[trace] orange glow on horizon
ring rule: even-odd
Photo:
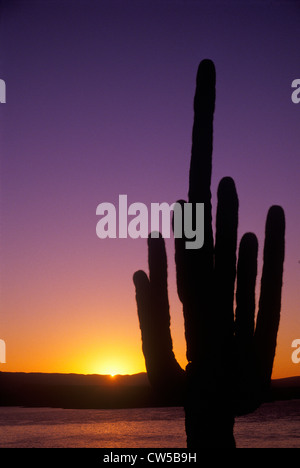
[[[7,296],[5,303],[5,319],[2,324],[0,337],[6,342],[6,364],[1,364],[0,371],[8,372],[78,373],[76,374],[128,375],[146,372],[135,300],[134,289],[130,272],[135,271],[140,267],[147,269],[140,260],[134,260],[129,255],[126,266],[128,273],[123,271],[124,265],[117,272],[113,268],[98,271],[98,265],[102,263],[100,258],[95,260],[97,271],[90,275],[88,282],[84,274],[80,279],[81,286],[74,295],[72,286],[76,278],[70,276],[65,284],[60,284],[61,276],[54,275],[51,282],[47,277],[36,286],[36,280],[27,275],[27,280],[33,281],[29,288],[28,284],[20,294]],[[272,379],[276,379],[300,375],[300,364],[294,364],[291,359],[292,351],[291,344],[293,340],[300,337],[298,332],[300,323],[296,304],[298,298],[289,295],[288,299],[284,297]],[[183,369],[186,365],[186,349],[182,308],[177,295],[175,274],[173,269],[169,271],[169,293],[171,316],[171,329],[175,356]],[[73,268],[73,275],[78,274],[79,269]],[[114,288],[118,284],[118,295]]]

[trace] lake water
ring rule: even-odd
[[[154,408],[107,410],[92,410],[44,408],[0,407],[0,448],[74,448],[78,447],[95,448],[185,448],[184,413],[182,408]],[[235,432],[237,446],[241,448],[300,448],[300,400],[292,400],[265,404],[253,414],[236,419]]]

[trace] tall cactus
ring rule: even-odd
[[[221,179],[218,190],[215,243],[213,237],[210,190],[212,161],[213,119],[215,100],[215,69],[211,60],[204,60],[199,65],[194,102],[194,117],[188,198],[189,203],[204,203],[204,246],[197,250],[185,250],[185,238],[175,238],[175,257],[178,295],[183,305],[188,364],[184,373],[174,357],[170,328],[170,318],[167,285],[167,259],[163,237],[148,239],[149,278],[144,271],[137,271],[133,276],[146,366],[150,382],[159,391],[183,391],[185,396],[185,411],[187,442],[188,448],[216,447],[235,447],[234,430],[234,419],[237,414],[245,414],[257,408],[263,400],[271,378],[280,315],[284,249],[285,220],[282,208],[276,206],[270,207],[266,224],[263,268],[258,312],[255,326],[255,287],[256,283],[258,243],[255,235],[249,232],[242,237],[237,258],[238,199],[234,182],[230,177]],[[234,293],[236,300],[236,310],[234,315]]]

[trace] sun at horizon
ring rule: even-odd
[[[112,379],[119,375],[130,375],[139,373],[145,371],[143,368],[144,366],[138,360],[134,361],[130,359],[126,359],[121,356],[113,356],[103,360],[95,361],[89,365],[89,373],[97,374],[102,375],[109,375]]]

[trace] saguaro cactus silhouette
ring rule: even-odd
[[[175,257],[178,295],[183,306],[188,364],[185,371],[179,366],[173,353],[170,323],[167,278],[167,259],[163,237],[148,239],[149,278],[144,271],[137,271],[133,277],[146,366],[149,379],[154,388],[161,392],[174,392],[183,391],[186,423],[187,448],[215,447],[235,447],[234,430],[234,419],[236,415],[250,412],[257,408],[264,400],[271,377],[280,315],[284,249],[285,218],[282,208],[278,206],[271,207],[267,215],[259,305],[255,324],[255,292],[257,269],[258,241],[254,234],[248,232],[242,237],[237,257],[238,201],[234,181],[229,177],[222,178],[218,188],[215,241],[213,237],[210,187],[212,165],[213,119],[215,100],[215,66],[210,60],[204,60],[199,64],[194,102],[194,117],[188,198],[189,203],[204,203],[204,245],[200,250],[185,249],[185,238],[175,238]],[[234,296],[236,301],[236,309],[234,314]]]

